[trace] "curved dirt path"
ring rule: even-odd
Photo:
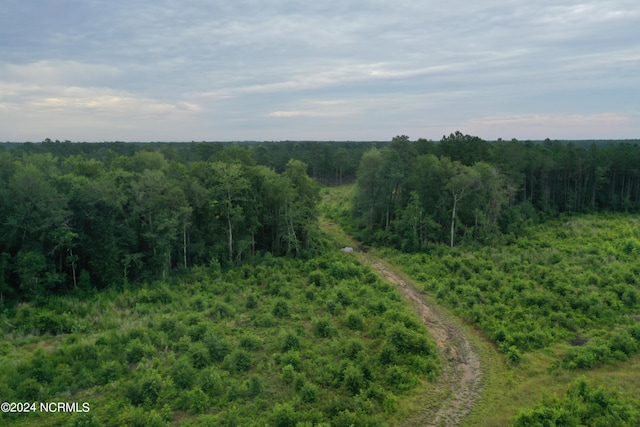
[[[457,324],[442,311],[438,306],[426,301],[416,287],[386,266],[384,262],[372,255],[359,252],[355,254],[360,259],[376,271],[386,280],[395,285],[410,304],[426,326],[436,342],[439,354],[443,365],[443,369],[437,381],[436,394],[440,399],[420,414],[415,422],[419,425],[430,426],[459,426],[463,419],[471,410],[479,397],[482,386],[481,381],[483,375],[480,358],[471,342]]]

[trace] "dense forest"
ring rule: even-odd
[[[3,237],[0,243],[0,293],[3,299],[21,296],[32,298],[73,288],[103,287],[110,284],[165,278],[175,269],[212,263],[237,264],[247,257],[266,251],[276,255],[290,254],[299,256],[309,251],[315,227],[318,186],[306,173],[306,165],[296,160],[288,161],[280,174],[265,166],[257,166],[251,157],[222,151],[214,160],[183,162],[167,159],[162,151],[139,150],[127,157],[110,151],[98,159],[77,154],[64,157],[48,153],[31,153],[26,150],[4,150],[0,152],[1,178],[0,189],[0,232]]]
[[[441,139],[438,143],[422,140],[412,142],[405,136],[395,137],[388,147],[370,150],[363,155],[357,174],[357,193],[354,213],[359,220],[360,235],[367,241],[397,247],[407,251],[421,250],[427,242],[448,242],[452,247],[459,238],[487,243],[497,235],[516,233],[523,223],[564,213],[593,212],[638,212],[640,208],[640,144],[627,142],[604,145],[591,144],[587,147],[547,140],[541,143],[510,141],[487,142],[478,137],[457,132]]]

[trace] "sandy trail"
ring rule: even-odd
[[[423,411],[415,421],[418,425],[431,426],[456,426],[460,425],[464,417],[468,414],[479,397],[482,386],[482,370],[480,358],[471,342],[455,321],[450,318],[436,305],[426,301],[416,287],[392,270],[381,260],[372,255],[359,252],[355,254],[359,258],[380,274],[383,278],[396,286],[415,311],[426,326],[436,342],[439,354],[443,364],[443,370],[438,379],[436,393],[442,399]]]
[[[397,287],[425,325],[436,342],[443,368],[438,378],[433,401],[418,415],[407,421],[408,425],[433,426],[459,426],[478,400],[482,389],[483,371],[479,354],[458,321],[449,315],[438,305],[425,299],[419,289],[392,269],[392,265],[370,253],[361,252],[357,249],[352,253],[379,274],[383,278]],[[342,238],[338,241],[348,242],[354,248],[361,248],[360,244],[348,235],[336,224],[322,217],[321,224],[322,228],[331,235]]]

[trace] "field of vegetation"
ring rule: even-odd
[[[559,365],[568,368],[591,368],[615,359],[623,361],[640,350],[640,293],[638,289],[640,277],[640,218],[622,215],[604,216],[589,216],[563,218],[532,227],[521,237],[500,247],[466,248],[434,246],[424,254],[401,254],[390,250],[386,252],[388,259],[401,266],[441,302],[451,308],[461,317],[475,324],[514,362],[518,361],[522,352],[546,348],[559,342],[567,346]]]
[[[314,426],[385,425],[396,417],[406,417],[406,399],[428,387],[438,374],[439,362],[434,343],[392,285],[383,282],[351,256],[337,252],[304,261],[269,257],[241,267],[223,271],[214,267],[192,269],[189,275],[174,283],[159,283],[83,296],[53,297],[44,305],[24,303],[2,313],[0,360],[0,394],[5,401],[69,401],[90,402],[91,412],[78,414],[3,414],[2,420],[17,425],[87,425],[150,426],[180,421],[182,425],[235,425]]]

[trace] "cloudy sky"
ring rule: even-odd
[[[639,0],[556,1],[484,0],[317,0],[2,0],[0,11],[0,141],[40,141],[46,138],[77,141],[306,140],[389,140],[398,134],[434,139],[458,130],[487,139],[537,139],[640,138],[640,4]]]

